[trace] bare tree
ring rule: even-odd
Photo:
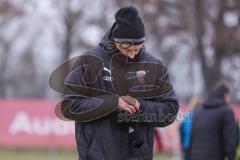
[[[227,26],[224,20],[224,15],[226,12],[235,10],[240,11],[239,4],[237,0],[233,2],[231,6],[228,5],[227,0],[215,0],[213,4],[217,8],[216,13],[214,17],[210,15],[209,10],[209,5],[206,0],[201,1],[199,0],[195,0],[195,17],[196,15],[195,21],[197,45],[196,49],[199,54],[202,70],[203,77],[205,82],[205,86],[206,90],[210,89],[215,85],[217,81],[224,78],[221,68],[222,68],[222,62],[225,58],[240,54],[240,42],[239,38],[240,30],[240,25],[239,23],[232,27]],[[214,52],[211,60],[207,57],[206,48],[208,47],[204,42],[204,38],[208,33],[206,28],[210,25],[213,31],[213,35],[210,40],[210,44],[206,44],[212,48]],[[209,61],[213,61],[210,64]]]
[[[12,39],[7,39],[3,36],[2,31],[3,33],[2,29],[10,23],[8,22],[15,18],[23,15],[23,11],[21,9],[17,8],[11,3],[7,1],[3,1],[1,2],[0,3],[0,15],[1,19],[0,24],[0,49],[1,47],[0,54],[0,89],[0,97],[5,98],[6,96],[6,90],[7,86],[10,82],[9,83],[9,79],[7,79],[7,68],[10,58],[10,50],[14,42],[13,38],[17,37],[20,32],[16,32],[15,36],[12,37]]]

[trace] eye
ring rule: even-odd
[[[120,46],[122,49],[126,49],[130,48],[130,44],[128,43],[124,43],[124,42],[120,44]]]

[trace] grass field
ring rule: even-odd
[[[44,149],[40,150],[32,149],[1,149],[0,147],[0,160],[77,160],[77,152],[74,150],[62,150],[50,149],[48,150]],[[154,160],[173,160],[171,159],[177,160],[175,159],[180,160],[180,157],[176,158],[174,158],[169,154],[164,153],[154,154]],[[238,149],[238,156],[240,156],[240,149]]]
[[[23,149],[19,150],[9,149],[0,149],[0,160],[77,160],[77,152],[73,150],[58,150],[54,149],[46,150],[35,150],[33,149],[29,150]],[[170,156],[165,154],[159,154],[154,156],[154,160],[166,160],[170,159]]]
[[[63,151],[51,149],[49,150],[37,150],[33,149],[29,150],[25,149],[18,150],[10,149],[1,149],[0,152],[0,160],[76,160],[77,158],[77,156],[75,152],[73,151],[67,150],[69,151]]]

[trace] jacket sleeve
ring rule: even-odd
[[[230,109],[224,113],[225,115],[223,121],[223,136],[224,146],[224,150],[229,160],[235,160],[236,158],[236,143],[235,126],[234,115],[232,110]]]
[[[144,124],[147,124],[156,127],[164,127],[169,125],[175,121],[179,108],[179,104],[177,99],[175,95],[175,93],[173,89],[171,89],[168,93],[163,96],[159,96],[159,97],[151,99],[141,99],[139,100],[140,106],[140,112],[142,112],[144,117],[146,116],[148,118],[142,118],[148,121]],[[169,82],[169,76],[167,72],[161,79],[163,78],[165,81]]]
[[[71,101],[71,107],[69,111],[76,113],[79,112],[83,112],[89,110],[93,108],[97,105],[98,105],[98,101],[96,99],[89,97],[87,97],[79,95],[75,95],[67,94],[68,95],[63,95],[62,104],[67,102]],[[82,78],[84,74],[84,69],[79,67],[71,72],[65,79],[64,83],[67,83],[76,85],[80,85],[87,86],[87,85],[83,80]]]
[[[75,69],[65,78],[64,83],[65,84],[67,89],[69,89],[73,91],[68,94],[63,95],[63,99],[61,102],[61,111],[64,117],[69,119],[73,119],[74,120],[71,115],[75,115],[75,117],[80,114],[85,114],[84,117],[88,117],[86,115],[91,111],[92,116],[96,115],[96,118],[105,116],[106,115],[115,108],[108,107],[111,106],[115,106],[116,101],[116,97],[103,90],[97,88],[97,84],[98,80],[96,78],[96,81],[90,84],[91,83],[86,82],[83,80],[83,76],[88,76],[84,79],[89,79],[88,75],[84,75],[86,66],[85,68],[81,65],[77,66],[79,67],[75,67]],[[80,95],[81,93],[84,94],[89,91],[88,95],[90,96]],[[100,111],[99,106],[106,106],[105,108],[101,108],[101,110]],[[90,119],[94,120],[95,119],[89,117],[89,121],[91,121]],[[83,87],[83,89],[77,87],[79,86],[79,85]],[[89,87],[90,91],[85,89],[87,88],[85,87]],[[75,86],[69,88],[69,84],[70,86],[74,85]],[[76,94],[74,94],[74,91],[76,91]],[[86,114],[85,112],[90,111]]]

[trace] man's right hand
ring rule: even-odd
[[[139,110],[140,106],[139,102],[135,99],[130,96],[122,96],[118,98],[118,108],[121,110],[123,110],[131,114],[133,114]]]

